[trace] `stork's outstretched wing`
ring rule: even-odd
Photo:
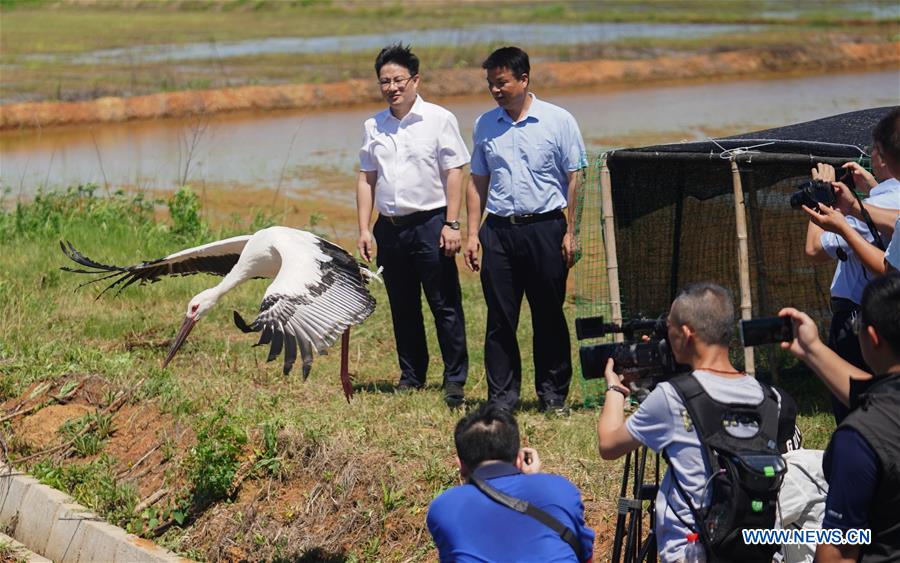
[[[163,276],[182,276],[203,273],[224,276],[233,268],[251,235],[243,235],[180,251],[165,257],[130,266],[120,266],[101,264],[86,257],[76,250],[71,243],[61,241],[60,246],[64,254],[73,261],[92,270],[78,269],[63,267],[61,269],[69,272],[99,275],[99,277],[79,285],[78,287],[105,280],[115,278],[113,282],[102,291],[100,295],[119,285],[117,294],[130,285],[136,282],[142,283],[159,281]]]
[[[282,267],[267,291],[260,307],[259,315],[249,326],[238,313],[234,312],[235,325],[245,332],[262,332],[257,345],[271,344],[268,362],[284,352],[284,375],[288,374],[296,360],[298,346],[302,360],[304,377],[308,376],[315,352],[322,355],[346,329],[365,320],[374,311],[375,301],[366,288],[366,279],[358,263],[344,250],[309,233],[301,233],[277,249],[282,256]]]

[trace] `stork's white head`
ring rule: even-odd
[[[213,287],[202,291],[192,298],[187,307],[186,314],[178,334],[175,339],[163,363],[164,369],[172,359],[184,342],[194,326],[217,302],[220,295],[217,287]]]
[[[200,292],[192,298],[187,307],[186,318],[192,318],[195,322],[205,315],[208,311],[214,307],[218,300],[220,294],[216,291],[217,287],[213,287]]]

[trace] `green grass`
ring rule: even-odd
[[[98,457],[43,461],[26,467],[42,481],[65,490],[112,521],[155,539],[187,556],[205,559],[233,559],[226,547],[237,546],[255,559],[282,559],[344,557],[352,561],[433,560],[434,552],[424,523],[427,506],[437,494],[458,482],[453,460],[452,429],[460,414],[444,407],[439,386],[441,363],[432,327],[427,328],[431,353],[429,386],[419,393],[394,394],[390,389],[398,374],[386,293],[377,283],[371,288],[379,304],[371,317],[353,330],[349,360],[357,392],[349,405],[340,393],[337,352],[317,358],[308,382],[295,373],[283,378],[278,362],[264,363],[265,351],[232,326],[231,309],[252,315],[268,282],[252,281],[230,293],[197,328],[168,369],[159,368],[166,347],[151,344],[173,336],[190,296],[216,282],[216,278],[196,276],[171,279],[96,299],[99,288],[91,285],[74,292],[81,276],[58,271],[67,261],[58,248],[58,239],[70,239],[84,254],[104,263],[129,264],[198,243],[191,236],[218,238],[247,230],[236,226],[211,225],[196,232],[187,227],[200,223],[196,201],[184,192],[173,204],[183,225],[154,221],[154,205],[143,198],[122,194],[98,199],[90,188],[40,196],[35,202],[0,212],[0,267],[5,274],[0,282],[0,378],[5,396],[19,396],[32,383],[75,374],[94,374],[123,387],[145,380],[134,399],[141,405],[154,406],[198,437],[192,447],[180,452],[172,440],[162,440],[168,475],[174,490],[172,500],[134,514],[139,498],[133,484],[116,480],[114,461],[103,453],[102,442],[112,426],[97,420],[96,444],[82,444],[82,454]],[[563,474],[582,489],[589,525],[613,527],[615,499],[623,463],[601,461],[596,450],[595,424],[600,411],[583,407],[584,389],[576,375],[570,395],[572,415],[558,420],[535,411],[530,318],[526,309],[518,332],[524,361],[523,409],[518,415],[524,443],[538,448],[547,471]],[[485,311],[477,276],[462,274],[470,357],[467,397],[476,405],[487,395],[483,361]],[[810,374],[783,375],[801,406],[801,426],[808,446],[823,448],[833,427],[821,387]],[[149,531],[169,519],[190,527],[187,534],[176,525],[159,538]],[[250,471],[242,486],[248,495],[234,489],[238,473]],[[76,432],[82,422],[72,422],[65,432]],[[568,303],[568,318],[574,323],[574,305]],[[13,459],[24,454],[11,442]],[[606,546],[612,532],[597,538]]]

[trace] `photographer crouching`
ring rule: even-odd
[[[669,466],[656,497],[656,531],[660,558],[664,563],[684,560],[689,538],[695,542],[698,534],[709,560],[770,561],[776,546],[744,545],[740,529],[774,527],[775,505],[785,467],[777,448],[781,395],[731,365],[728,352],[735,325],[733,300],[729,291],[710,282],[686,286],[672,303],[667,320],[667,341],[676,362],[690,365],[692,373],[659,383],[626,422],[623,411],[630,390],[614,370],[612,359],[607,362],[605,373],[608,389],[597,429],[601,458],[609,460],[619,458],[643,445],[665,456]],[[745,478],[752,480],[753,493],[748,497]]]
[[[778,315],[792,318],[794,340],[781,344],[809,366],[826,384],[835,396],[849,407],[849,414],[839,425],[832,437],[823,460],[824,473],[829,485],[823,529],[871,529],[871,543],[863,546],[820,544],[816,551],[816,562],[860,561],[867,562],[896,561],[900,550],[900,418],[900,286],[900,274],[893,273],[873,280],[863,292],[857,329],[859,346],[866,362],[876,374],[874,378],[845,361],[820,341],[815,323],[808,315],[791,308],[783,309]]]

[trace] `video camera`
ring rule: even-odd
[[[607,360],[612,358],[614,362],[614,370],[618,373],[623,374],[640,388],[651,389],[660,381],[667,379],[673,375],[689,371],[691,367],[676,363],[666,339],[667,333],[665,318],[652,319],[636,318],[625,321],[619,325],[614,323],[605,323],[603,317],[576,318],[576,335],[579,340],[601,337],[614,333],[621,333],[624,337],[624,342],[580,346],[580,357],[584,379],[594,379],[603,377]]]

